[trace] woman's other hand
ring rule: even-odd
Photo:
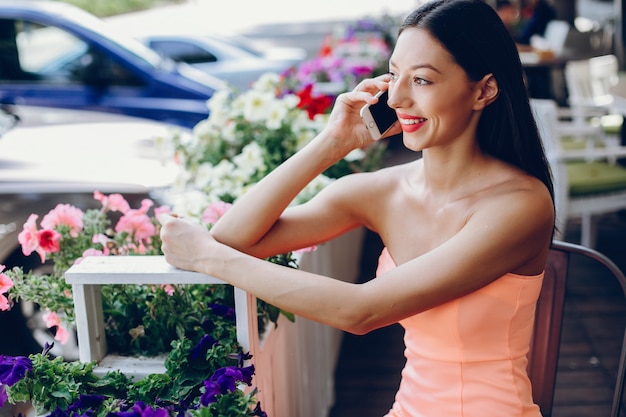
[[[210,261],[213,256],[212,249],[213,243],[217,243],[207,230],[206,226],[196,222],[180,218],[174,215],[167,214],[162,214],[159,218],[161,226],[160,236],[162,241],[162,250],[168,263],[180,269],[200,272],[209,273],[206,267],[210,265]]]

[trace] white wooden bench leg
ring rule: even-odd
[[[258,323],[256,301],[256,297],[241,290],[235,287],[234,292],[234,296],[236,316],[236,331],[238,341],[245,353],[250,352],[254,355],[258,352]]]
[[[77,337],[79,341],[79,357],[81,362],[99,361],[106,355],[107,351],[102,304],[100,285],[78,284],[73,284],[72,287],[75,310]]]

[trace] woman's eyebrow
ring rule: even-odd
[[[436,67],[431,64],[425,63],[421,64],[416,64],[409,67],[410,70],[423,69],[423,68],[430,69],[438,73],[442,73]],[[390,60],[390,67],[397,67],[393,61],[394,60]]]

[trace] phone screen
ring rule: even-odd
[[[395,110],[391,108],[387,105],[388,92],[386,91],[380,95],[378,103],[377,103],[368,107],[378,128],[379,132],[383,133],[387,131],[397,120],[397,116]]]

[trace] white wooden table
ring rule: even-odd
[[[80,361],[85,362],[96,361],[99,365],[97,372],[102,373],[112,369],[121,369],[126,374],[135,378],[141,378],[152,373],[165,373],[164,357],[148,358],[124,357],[113,355],[107,355],[104,321],[100,285],[116,284],[142,285],[149,284],[228,284],[218,279],[204,274],[177,269],[166,263],[164,256],[98,256],[85,258],[82,262],[69,268],[65,275],[66,281],[72,285]],[[235,287],[235,305],[237,338],[245,353],[252,350],[254,341],[258,341],[256,298]]]

